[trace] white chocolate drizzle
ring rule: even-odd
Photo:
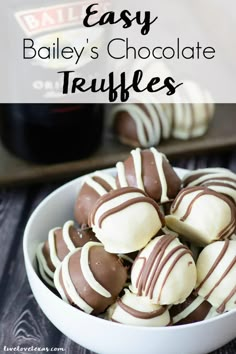
[[[76,248],[73,242],[72,241],[69,233],[70,227],[72,227],[74,226],[74,222],[70,220],[66,222],[63,227],[62,232],[63,239],[69,251],[73,251]]]
[[[142,147],[148,147],[159,144],[162,137],[165,139],[169,138],[171,129],[170,123],[170,119],[160,104],[143,104],[147,112],[136,104],[120,104],[115,107],[111,112],[113,119],[118,113],[123,111],[128,113],[131,118],[135,122],[138,141]]]
[[[156,167],[157,173],[159,177],[161,189],[161,195],[160,202],[163,203],[170,201],[167,194],[168,190],[166,178],[163,167],[163,163],[164,159],[168,161],[165,156],[165,155],[159,152],[155,148],[151,147],[150,151],[153,155],[154,160]],[[145,192],[145,188],[142,176],[142,159],[141,152],[140,148],[135,148],[137,149],[130,151],[133,159],[134,169],[137,187]],[[119,183],[121,187],[127,187],[128,185],[127,178],[126,180],[125,166],[123,162],[118,162],[116,166],[117,168]]]
[[[52,281],[54,274],[49,268],[47,264],[46,260],[43,254],[43,251],[44,243],[40,243],[37,248],[36,257],[38,261],[38,265],[40,274],[44,281],[52,287],[55,287],[53,281]]]
[[[182,311],[172,318],[173,324],[174,324],[189,316],[192,313],[205,301],[203,297],[197,296],[195,300],[194,298],[194,301]]]
[[[104,246],[100,243],[96,242],[89,242],[83,246],[81,250],[80,264],[83,275],[85,279],[89,285],[94,291],[103,296],[107,298],[108,298],[112,297],[111,293],[104,288],[95,278],[89,266],[89,252],[91,248],[95,246],[102,247]]]
[[[200,88],[196,83],[189,81],[185,81],[185,92],[181,94],[177,93],[171,104],[148,104],[142,103],[142,107],[137,104],[119,104],[112,110],[111,115],[113,120],[115,119],[119,120],[119,113],[126,112],[129,119],[132,119],[135,124],[137,141],[131,141],[134,139],[129,136],[129,131],[124,127],[124,132],[120,134],[120,139],[124,139],[132,145],[137,145],[141,147],[149,147],[158,145],[162,138],[167,139],[171,136],[181,139],[189,139],[203,135],[206,131],[214,113],[214,106],[212,98],[208,91]],[[198,102],[200,103],[176,103],[181,101]]]
[[[61,262],[57,255],[55,240],[55,236],[54,232],[61,229],[58,227],[55,228],[49,231],[48,238],[49,247],[50,257],[51,261],[55,268],[57,268]]]
[[[167,183],[163,167],[163,160],[165,159],[165,155],[158,152],[155,148],[151,148],[150,150],[153,154],[155,160],[158,176],[159,174],[159,177],[161,185],[161,192],[162,190],[160,202],[163,203],[167,201],[169,201],[169,199],[167,195]]]
[[[141,151],[138,147],[137,149],[131,151],[131,154],[133,158],[134,163],[134,167],[137,184],[137,187],[142,190],[145,191],[145,190],[142,177],[142,162]]]
[[[69,296],[74,303],[76,305],[87,313],[91,313],[94,309],[84,301],[79,295],[74,285],[70,275],[69,268],[69,262],[70,258],[74,253],[78,252],[79,249],[75,249],[75,250],[68,254],[63,261],[61,266],[62,278],[64,285],[65,288]]]
[[[126,178],[124,163],[123,162],[119,162],[116,164],[118,176],[119,182],[121,187],[128,187],[128,184]]]
[[[60,278],[60,274],[62,266],[62,265],[63,264],[59,265],[56,269],[54,273],[54,283],[57,290],[63,300],[64,301],[68,303],[69,303],[69,302],[66,296],[62,286],[61,287]]]
[[[95,173],[87,177],[84,182],[97,192],[97,194],[101,196],[107,193],[108,191],[99,183],[94,180],[94,177],[98,177],[105,181],[109,186],[110,184],[111,189],[116,189],[116,185],[114,177],[108,174],[98,171],[95,172]]]

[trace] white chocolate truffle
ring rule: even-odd
[[[214,241],[229,238],[234,233],[235,227],[235,207],[232,201],[226,197],[205,187],[190,187],[181,190],[172,205],[171,210],[171,215],[165,216],[166,223],[168,227],[182,235],[188,240],[200,246],[204,246]]]
[[[150,198],[142,191],[136,188],[126,187],[110,192],[99,198],[90,215],[89,222],[98,239],[103,243],[106,251],[113,253],[129,253],[139,250],[145,246],[150,240],[164,225],[163,223],[164,219],[156,202]]]
[[[119,104],[114,107],[111,113],[112,118],[114,121],[114,130],[121,142],[128,145],[136,147],[146,147],[157,146],[162,139],[168,139],[171,134],[171,117],[167,115],[163,105],[159,104],[137,104]]]
[[[212,119],[215,111],[213,102],[211,97],[208,91],[201,88],[195,83],[190,81],[185,81],[183,87],[182,93],[181,97],[177,92],[176,100],[181,102],[188,101],[197,103],[177,103],[171,105],[172,109],[171,115],[173,119],[172,132],[172,136],[179,139],[185,140],[201,136],[205,134]]]
[[[145,297],[139,296],[132,293],[127,289],[125,289],[125,293],[122,297],[117,300],[117,302],[110,307],[107,312],[107,319],[111,321],[128,325],[140,326],[153,327],[157,327],[168,326],[170,323],[170,317],[169,312],[167,306],[162,306],[155,304],[150,303]]]
[[[163,305],[177,304],[183,302],[189,296],[196,284],[196,267],[193,259],[190,250],[185,246],[173,235],[163,235],[154,239],[142,250],[136,258],[131,271],[131,284],[130,288],[132,292],[138,295],[147,297],[151,303]]]
[[[236,174],[227,169],[221,168],[207,168],[205,169],[200,169],[190,172],[184,176],[183,181],[183,186],[185,187],[204,186],[229,197],[236,203]]]
[[[217,310],[217,312],[222,313],[236,308],[236,242],[227,240],[225,241],[219,241],[205,247],[198,258],[197,265],[197,285],[196,290],[199,295],[212,304]]]

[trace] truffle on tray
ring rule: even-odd
[[[170,138],[171,134],[171,117],[167,115],[164,105],[158,104],[137,104],[119,104],[114,107],[111,113],[112,119],[114,119],[114,123],[113,128],[120,141],[125,144],[135,147],[148,147],[158,145],[161,140]]]

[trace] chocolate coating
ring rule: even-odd
[[[171,215],[165,217],[166,223],[169,228],[177,232],[183,236],[188,240],[200,246],[205,246],[205,245],[218,240],[229,238],[234,233],[236,224],[235,215],[235,206],[229,198],[206,187],[189,187],[181,190],[172,205],[171,210]]]
[[[108,177],[105,173],[102,174],[94,173],[94,175],[88,177],[80,190],[75,203],[74,212],[75,220],[80,224],[88,224],[88,216],[92,207],[97,200],[101,195],[105,194],[111,190],[115,187],[115,180],[112,184],[113,177],[111,176]]]
[[[68,221],[68,222],[64,224],[63,228],[57,228],[49,231],[48,240],[46,240],[41,249],[41,245],[39,245],[37,255],[37,259],[41,267],[41,272],[45,273],[41,275],[44,280],[48,285],[52,286],[51,281],[56,268],[63,260],[69,252],[73,249],[80,248],[85,244],[90,241],[98,241],[93,232],[92,229],[85,225],[81,229],[77,229],[72,221]],[[47,266],[51,272],[50,275],[46,270]],[[47,283],[47,278],[49,276],[49,280]],[[40,273],[40,266],[39,271]]]
[[[123,164],[124,169],[122,172],[121,163],[117,164],[118,171],[118,175],[116,181],[118,187],[124,187],[122,180],[124,177],[128,186],[136,187],[140,188],[139,181],[140,177],[143,184],[143,188],[146,193],[157,202],[167,202],[175,198],[179,191],[181,186],[181,181],[169,163],[165,156],[161,154],[156,150],[152,148],[152,149],[142,151],[138,149],[131,153],[127,160],[125,160]],[[141,169],[141,176],[138,177],[136,172],[135,165]],[[154,153],[156,153],[160,160],[161,160],[159,165],[157,165]],[[162,198],[163,193],[167,196]]]
[[[133,104],[122,104],[115,106],[112,112],[112,117],[114,118],[113,129],[121,142],[134,147],[149,147],[158,145],[161,140],[169,138],[171,131],[171,119],[166,112],[163,105],[159,104],[145,104],[135,103]]]
[[[126,145],[132,146],[134,147],[138,147],[141,145],[140,144],[137,133],[136,125],[134,121],[127,111],[121,111],[117,113],[117,114],[114,121],[114,129],[113,127],[114,132],[118,137],[120,141]]]
[[[186,175],[183,179],[183,186],[185,187],[204,186],[217,192],[227,196],[236,204],[236,174],[235,174],[229,170],[222,168],[207,168],[205,169],[201,169],[194,171],[192,171]]]
[[[179,325],[188,324],[201,321],[205,319],[209,313],[212,307],[211,304],[203,299],[200,299],[199,304],[200,305],[194,306],[194,301],[199,298],[198,296],[193,293],[182,303],[177,305],[172,306],[169,311],[170,311],[170,314],[173,319],[173,324],[175,325]]]
[[[105,251],[102,245],[97,243],[91,242],[86,245],[87,248],[78,249],[67,256],[69,257],[68,266],[69,275],[76,292],[91,309],[92,310],[86,309],[86,305],[83,309],[83,304],[80,306],[73,293],[71,293],[67,286],[68,283],[63,276],[63,268],[67,267],[66,259],[62,264],[59,273],[59,288],[62,287],[68,302],[86,312],[97,314],[104,312],[106,308],[115,302],[120,292],[124,286],[127,278],[127,270],[123,265],[121,260],[117,255],[111,254]],[[83,257],[82,252],[88,252],[87,266],[89,267],[89,271],[87,274],[82,268]],[[95,290],[97,286],[96,282],[106,290],[111,296],[105,296],[98,292],[100,290]],[[91,280],[89,273],[90,271],[95,280]],[[58,285],[55,281],[56,286],[58,289]]]

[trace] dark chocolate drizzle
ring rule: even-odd
[[[161,222],[162,226],[166,225],[165,224],[164,217],[161,212],[158,205],[152,198],[148,197],[146,193],[141,190],[137,188],[131,187],[124,187],[117,190],[112,191],[105,195],[101,197],[95,205],[90,217],[90,221],[93,225],[95,221],[95,217],[96,213],[100,206],[114,198],[118,197],[125,194],[132,193],[137,193],[137,192],[143,195],[143,196],[130,199],[123,203],[109,210],[99,217],[98,224],[100,228],[104,219],[111,215],[120,211],[136,203],[148,203],[152,205],[155,209],[156,210]]]
[[[193,199],[189,204],[187,209],[185,213],[180,219],[180,221],[184,222],[189,216],[191,213],[194,203],[201,197],[205,195],[211,195],[226,202],[228,205],[230,209],[231,213],[231,219],[228,225],[217,235],[217,239],[223,239],[223,238],[231,235],[235,229],[236,224],[235,217],[236,210],[235,206],[229,198],[206,187],[187,187],[189,188],[184,188],[177,196],[172,205],[171,210],[171,214],[175,213],[178,208],[186,195],[190,194],[197,191],[199,192]]]
[[[145,312],[137,310],[129,306],[122,301],[122,299],[118,299],[117,303],[123,310],[131,315],[131,316],[142,319],[151,319],[160,316],[166,311],[167,307],[165,306],[160,307],[158,310],[156,310],[149,312]]]
[[[225,255],[229,246],[229,240],[226,240],[224,245],[219,255],[216,259],[214,263],[205,277],[196,289],[197,293],[198,292],[211,275],[214,271],[217,266],[219,266],[221,261]],[[222,275],[218,280],[210,291],[206,296],[205,294],[205,301],[206,299],[207,301],[214,291],[220,284],[224,279],[236,263],[236,257],[233,258],[233,259]],[[229,294],[220,305],[217,309],[217,312],[222,313],[226,310],[225,309],[226,305],[231,298],[236,294],[236,285]]]
[[[144,195],[144,196],[148,197],[148,195],[143,191],[137,188],[133,187],[124,187],[116,190],[113,190],[99,198],[95,204],[90,216],[90,225],[94,224],[95,215],[100,206],[105,203],[111,200],[112,199],[124,194],[131,193],[139,192],[139,193]]]
[[[161,220],[162,226],[164,226],[163,221],[164,223],[163,218],[160,217],[160,211],[157,203],[152,199],[148,197],[142,196],[143,197],[139,197],[133,198],[107,211],[101,215],[98,221],[98,226],[101,227],[103,221],[108,217],[132,205],[139,203],[148,203],[150,204],[156,209],[157,213]]]
[[[201,282],[195,290],[198,293],[201,288],[211,275],[217,266],[221,261],[225,254],[228,248],[229,244],[229,240],[226,240],[222,249],[220,253],[217,257],[211,268],[210,268],[208,272]]]
[[[183,256],[187,254],[191,254],[191,251],[187,247],[183,245],[179,245],[174,248],[164,257],[165,252],[169,245],[176,237],[172,235],[165,235],[158,240],[147,260],[145,257],[136,257],[135,263],[142,259],[143,261],[143,265],[137,278],[136,287],[138,291],[138,295],[140,296],[143,294],[153,300],[153,295],[156,283],[159,277],[165,266],[171,257],[177,252],[182,249],[184,250],[179,254],[175,258],[170,266],[161,286],[161,289],[157,301],[159,302],[161,297],[162,291],[167,280],[172,270],[176,264]]]
[[[230,300],[236,293],[236,285],[229,294],[224,300],[221,304],[217,309],[218,314],[219,313],[223,313],[225,310],[226,305]],[[235,303],[236,305],[236,302]]]

